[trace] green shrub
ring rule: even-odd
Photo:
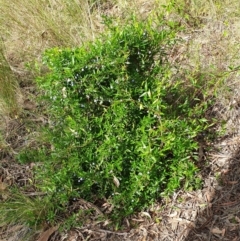
[[[87,43],[82,47],[71,49],[60,49],[56,48],[47,50],[44,56],[44,63],[49,67],[50,71],[46,76],[38,79],[39,88],[44,91],[50,123],[45,129],[46,142],[51,143],[51,147],[43,152],[45,161],[39,168],[37,175],[42,190],[47,192],[58,211],[63,210],[71,199],[79,197],[96,204],[108,202],[114,205],[111,217],[119,220],[123,217],[144,208],[163,195],[171,193],[182,186],[186,188],[194,188],[200,183],[196,175],[197,170],[194,161],[198,147],[197,136],[209,126],[209,122],[203,117],[208,104],[202,100],[206,97],[204,93],[209,86],[199,78],[176,77],[173,73],[177,67],[169,65],[168,56],[169,51],[177,41],[175,28],[162,20],[142,22],[133,19],[125,25],[121,26],[106,20],[108,31],[94,42]]]

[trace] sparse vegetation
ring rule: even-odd
[[[46,224],[56,225],[61,224],[65,229],[84,224],[81,220],[83,216],[98,215],[97,219],[114,221],[116,227],[125,218],[139,211],[146,210],[150,205],[180,189],[189,190],[201,188],[201,180],[199,171],[199,143],[214,138],[210,129],[219,122],[208,114],[226,83],[228,76],[236,71],[237,45],[231,42],[226,30],[221,37],[222,43],[226,45],[229,51],[228,56],[221,47],[217,54],[208,58],[195,40],[186,40],[191,35],[203,27],[210,16],[216,18],[223,13],[224,2],[217,1],[208,3],[208,7],[194,1],[171,0],[169,4],[162,1],[153,1],[158,11],[147,7],[143,12],[142,1],[134,1],[130,4],[137,7],[132,11],[128,10],[123,1],[76,1],[38,1],[34,0],[23,2],[0,0],[0,10],[4,10],[0,21],[4,44],[9,46],[6,60],[1,50],[0,95],[0,114],[24,123],[24,118],[30,118],[21,109],[19,86],[8,64],[16,64],[13,69],[22,69],[15,72],[22,86],[31,85],[39,97],[33,100],[39,104],[33,115],[42,116],[47,120],[41,126],[37,124],[34,145],[21,145],[21,151],[15,154],[15,160],[25,165],[31,165],[34,178],[21,187],[9,187],[5,196],[1,198],[0,213],[0,225],[18,223],[31,226],[37,229]],[[85,209],[77,208],[71,213],[68,208],[79,200],[85,203]],[[4,141],[4,125],[1,137],[1,151],[6,156],[7,146]],[[24,133],[24,142],[29,143],[30,129]],[[42,195],[27,195],[29,189]],[[112,6],[118,6],[117,12]],[[21,38],[28,39],[24,43]],[[11,44],[13,38],[15,43]]]

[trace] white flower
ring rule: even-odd
[[[67,98],[67,94],[66,87],[64,87],[63,86],[62,91],[63,98]]]

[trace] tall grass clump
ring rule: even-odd
[[[10,115],[14,116],[19,111],[18,98],[19,97],[18,84],[16,78],[13,73],[4,55],[3,50],[0,45],[0,112],[1,114]]]
[[[92,6],[88,0],[76,0],[72,1],[62,0],[41,0],[43,1],[32,0],[14,1],[0,0],[0,9],[1,13],[0,20],[0,25],[1,35],[5,46],[6,46],[8,57],[13,65],[17,67],[20,72],[24,70],[23,63],[31,63],[40,57],[43,51],[47,48],[58,46],[78,46],[87,40],[93,40],[97,31],[94,21],[93,14],[91,14]]]
[[[91,7],[89,1],[85,0],[81,1],[75,0],[70,2],[65,0],[60,0],[56,1],[50,0],[39,1],[35,0],[25,1],[20,2],[13,0],[15,1],[8,2],[10,1],[0,0],[1,5],[0,9],[4,12],[0,19],[1,21],[1,26],[4,32],[3,33],[6,38],[10,33],[20,34],[23,38],[23,34],[29,37],[26,39],[29,41],[33,38],[35,38],[34,43],[58,45],[65,46],[80,44],[84,41],[89,38],[91,39],[94,35],[94,26],[90,15]],[[7,23],[10,28],[6,28]],[[16,31],[11,31],[13,27]],[[28,31],[25,33],[20,33],[23,31]],[[28,41],[24,43],[28,45]]]
[[[3,50],[1,43],[0,44],[0,124],[0,150],[1,154],[5,152],[8,148],[8,144],[6,142],[5,137],[7,133],[6,132],[6,128],[7,124],[11,118],[15,118],[20,112],[20,105],[19,101],[21,97],[18,85],[16,78],[11,69],[4,55]]]
[[[25,194],[21,193],[17,188],[13,188],[7,192],[5,189],[5,200],[1,200],[0,210],[1,214],[0,219],[0,225],[5,226],[3,225],[9,224],[11,225],[16,224],[23,224],[32,227],[39,223],[43,223],[47,214],[51,212],[53,207],[52,202],[47,202],[47,198],[43,203],[41,197],[36,196],[35,198],[30,197]]]
[[[43,130],[45,142],[42,148],[35,151],[27,150],[18,157],[22,161],[42,161],[36,172],[36,177],[40,190],[47,193],[47,197],[55,206],[55,214],[63,210],[70,201],[80,198],[91,202],[100,207],[106,202],[112,205],[111,217],[118,220],[138,210],[145,208],[160,197],[171,193],[180,187],[191,188],[197,188],[200,184],[195,163],[198,158],[198,135],[207,130],[211,123],[205,116],[215,79],[188,73],[181,75],[176,74],[179,66],[172,66],[168,60],[170,50],[178,41],[176,37],[177,29],[173,22],[169,23],[165,21],[160,17],[156,20],[138,21],[133,17],[125,24],[120,25],[116,22],[106,19],[107,31],[94,41],[85,43],[81,48],[54,48],[46,51],[43,58],[44,62],[49,67],[49,73],[43,77],[38,78],[37,84],[44,95],[42,100],[46,107],[49,117],[49,124]]]

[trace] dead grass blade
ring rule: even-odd
[[[56,226],[49,228],[49,229],[42,233],[37,241],[48,241],[50,237],[58,228],[58,226]]]

